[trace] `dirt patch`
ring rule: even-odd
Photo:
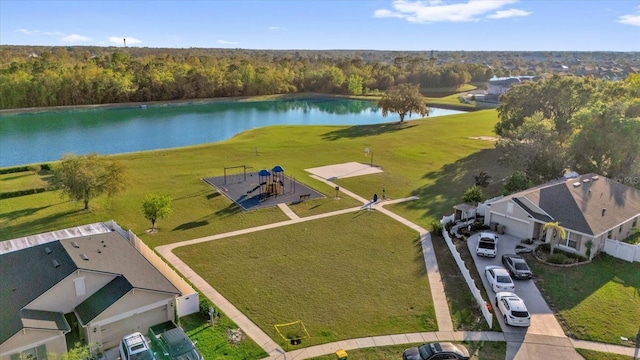
[[[487,136],[477,136],[473,137],[469,137],[469,139],[479,140],[490,141],[494,142],[499,140],[500,139],[499,137]]]

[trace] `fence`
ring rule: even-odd
[[[102,223],[112,230],[117,232],[125,238],[160,272],[180,291],[181,295],[176,298],[176,310],[179,318],[199,311],[199,294],[174,270],[151,249],[138,238],[133,232],[122,229],[114,220]]]
[[[449,219],[453,219],[454,215],[442,218],[441,222],[443,226],[442,234],[466,282],[473,296],[481,310],[484,317],[490,328],[492,328],[493,318],[493,314],[489,309],[490,303],[485,302],[478,288],[475,284],[475,282],[471,277],[470,272],[466,266],[459,253],[455,247],[444,225],[452,221],[446,221]]]
[[[609,239],[605,239],[604,252],[608,254],[617,258],[625,260],[631,262],[640,262],[640,244],[634,245],[629,244],[615,240]]]

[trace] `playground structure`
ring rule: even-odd
[[[286,174],[283,166],[277,165],[269,170],[265,168],[259,171],[247,171],[253,167],[245,165],[225,167],[223,176],[202,178],[205,182],[215,187],[220,194],[224,195],[236,203],[245,210],[274,206],[280,203],[298,203],[310,199],[323,198],[323,194],[303,184],[297,182],[295,177]]]
[[[264,200],[270,197],[276,197],[279,195],[284,195],[285,181],[284,169],[280,165],[276,165],[271,171],[264,169],[258,172],[259,180],[259,185],[246,193],[249,194],[259,189],[260,193],[261,199]],[[292,188],[295,194],[295,186],[289,187]]]

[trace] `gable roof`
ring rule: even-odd
[[[128,292],[134,288],[128,280],[122,276],[117,276],[111,281],[80,304],[74,310],[79,320],[83,326],[87,324],[96,317],[117,301]]]
[[[0,345],[23,328],[29,328],[37,322],[23,320],[24,313],[33,318],[35,313],[24,312],[23,308],[78,269],[118,275],[115,279],[105,286],[113,292],[105,293],[103,289],[97,291],[104,294],[105,301],[113,303],[113,297],[127,287],[156,291],[177,295],[181,292],[118,232],[112,231],[104,233],[98,233],[60,240],[50,241],[42,244],[22,242],[26,246],[6,252],[0,252],[0,272],[2,279],[0,286]],[[91,309],[98,309],[105,305],[93,294],[79,306],[84,318],[96,318]],[[38,316],[44,320],[45,316],[41,312]],[[61,324],[59,330],[64,330]],[[57,266],[53,263],[55,258]]]
[[[75,271],[77,267],[59,242],[51,242],[0,255],[0,273],[2,277],[0,284],[0,322],[0,345],[26,326],[22,323],[21,309],[36,298]],[[55,266],[52,260],[56,260],[59,265]]]
[[[640,190],[634,188],[596,174],[587,174],[574,178],[558,180],[527,190],[512,195],[500,201],[511,200],[515,202],[536,219],[543,222],[552,221],[558,221],[560,225],[568,229],[590,235],[599,235],[635,217],[640,216]],[[543,214],[536,213],[525,204],[525,198],[548,214],[551,218]]]
[[[20,311],[23,327],[50,330],[55,330],[70,331],[71,329],[63,314],[59,312],[44,311],[36,310],[24,309]]]

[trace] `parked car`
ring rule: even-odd
[[[407,349],[403,352],[402,359],[405,360],[425,360],[448,359],[466,360],[470,359],[468,350],[462,345],[449,343],[450,342],[442,342],[438,343],[426,343],[418,347],[414,347]]]
[[[513,254],[506,254],[502,256],[502,262],[505,267],[513,279],[532,279],[532,272],[525,259],[520,256]]]
[[[149,328],[148,334],[154,349],[157,349],[157,355],[160,360],[204,360],[201,354],[187,335],[184,330],[171,321],[156,325]]]
[[[515,285],[509,274],[509,272],[504,268],[500,266],[486,266],[485,269],[485,275],[494,292],[507,291],[512,291],[515,289]]]
[[[155,360],[155,357],[150,348],[144,336],[140,332],[137,332],[124,336],[120,344],[119,351],[121,360]]]
[[[498,240],[498,236],[495,234],[487,232],[481,232],[479,240],[476,247],[476,254],[479,256],[496,257],[497,253]]]
[[[531,317],[523,300],[517,295],[511,292],[498,292],[496,295],[496,305],[500,310],[503,315],[506,325],[527,327],[530,326],[530,319]]]

